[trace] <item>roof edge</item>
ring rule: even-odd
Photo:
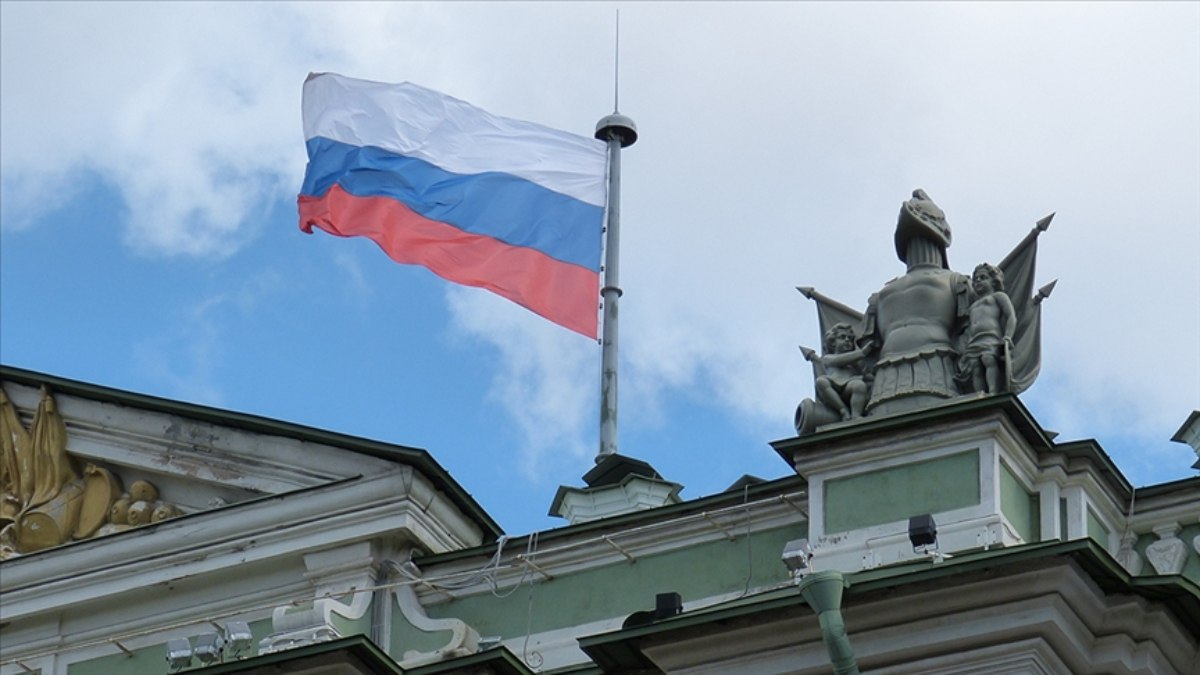
[[[965,396],[949,400],[945,403],[900,414],[886,416],[875,419],[869,418],[806,435],[780,439],[769,444],[790,467],[792,451],[812,445],[822,445],[844,439],[894,433],[901,430],[920,427],[932,421],[959,415],[999,410],[1004,412],[1017,429],[1039,453],[1054,447],[1051,435],[1040,426],[1017,396],[1012,393],[983,396]]]
[[[1195,625],[1200,625],[1200,585],[1181,575],[1132,577],[1101,547],[1089,538],[1065,542],[1053,541],[973,553],[941,563],[919,562],[848,574],[847,598],[877,591],[886,591],[905,584],[932,580],[1050,557],[1068,557],[1106,592],[1132,593],[1161,601]],[[677,615],[646,625],[578,638],[580,648],[598,663],[609,663],[621,667],[638,667],[650,662],[635,644],[641,638],[702,625],[728,621],[750,614],[807,605],[800,593],[793,588],[773,588],[760,593],[759,598],[749,597]]]
[[[627,528],[645,521],[655,521],[675,515],[718,508],[723,505],[734,505],[776,492],[784,493],[794,489],[803,489],[808,483],[802,476],[791,475],[745,487],[741,490],[733,492],[727,491],[676,503],[585,522],[509,537],[506,541],[505,547],[514,547],[537,534],[539,546],[554,540],[600,530]],[[476,556],[489,556],[495,553],[498,543],[488,543],[473,548],[463,549],[414,558],[414,562],[423,569],[427,566],[439,564]]]
[[[489,534],[493,539],[504,534],[503,529],[447,471],[424,449],[364,438],[247,413],[236,412],[200,404],[186,402],[104,386],[0,364],[0,381],[11,381],[29,386],[46,385],[53,391],[128,407],[135,407],[227,426],[258,433],[292,437],[300,440],[328,445],[386,460],[408,464],[421,471],[466,515],[479,525],[486,539]]]

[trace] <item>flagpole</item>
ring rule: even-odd
[[[605,279],[601,294],[603,305],[601,380],[600,447],[596,463],[617,452],[618,334],[618,301],[622,293],[619,283],[620,168],[621,149],[633,144],[637,139],[636,125],[631,119],[614,110],[613,114],[604,117],[597,123],[595,137],[607,143],[609,171],[608,178],[605,270]]]

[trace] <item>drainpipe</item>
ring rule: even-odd
[[[850,585],[840,572],[829,570],[811,573],[803,577],[797,584],[799,590],[807,604],[817,613],[823,637],[835,675],[859,675],[859,671],[847,633],[841,611],[842,593]]]

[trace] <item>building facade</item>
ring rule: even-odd
[[[829,673],[1200,673],[1200,477],[1134,489],[1095,442],[1055,443],[1013,394],[967,397],[915,411],[826,427],[772,444],[796,475],[768,482],[747,477],[723,493],[686,501],[646,463],[615,455],[589,474],[587,488],[562,488],[552,506],[569,524],[549,531],[510,536],[424,451],[7,368],[2,370],[5,458],[0,611],[0,674],[87,675],[167,673]],[[936,529],[936,541],[917,544],[910,526],[927,515]],[[810,597],[818,578],[837,587],[832,600]],[[1194,413],[1176,438],[1194,436]]]

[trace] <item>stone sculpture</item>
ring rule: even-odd
[[[815,389],[822,402],[837,411],[843,420],[861,417],[864,413],[869,387],[864,378],[864,366],[867,356],[866,347],[856,347],[854,331],[848,323],[838,323],[829,330],[824,339],[825,355],[818,357],[811,351],[805,354],[822,372],[815,377]]]
[[[1015,312],[1010,299],[1003,289],[1003,272],[996,267],[987,263],[982,263],[976,267],[972,279],[972,288],[976,297],[969,310],[969,318],[965,335],[965,346],[959,360],[959,375],[961,380],[969,381],[973,391],[995,393],[1006,391],[1009,387],[1010,376],[1007,367],[1011,360],[1012,338],[1016,324]]]
[[[822,335],[828,335],[835,325],[845,324],[835,341],[826,340],[823,355],[801,346],[806,358],[813,363],[815,399],[804,399],[796,411],[796,430],[801,435],[832,423],[910,411],[969,394],[1021,393],[1033,382],[1040,366],[1040,302],[1053,290],[1054,282],[1033,293],[1037,236],[1049,226],[1053,214],[1043,219],[998,266],[982,262],[970,278],[949,268],[947,251],[953,237],[944,213],[923,190],[917,189],[901,208],[893,238],[897,256],[907,266],[904,274],[888,282],[869,298],[864,313],[825,297],[808,286],[797,289],[817,303]],[[861,410],[855,405],[852,381],[864,383],[867,396]],[[835,371],[831,378],[830,369],[853,369],[853,373]]]
[[[946,250],[951,241],[951,231],[943,213],[922,190],[916,190],[901,210],[895,234],[896,255],[908,266],[905,274],[888,282],[868,300],[862,339],[876,344],[879,350],[868,407],[871,414],[886,414],[928,405],[957,395],[954,337],[965,320],[969,306],[969,284],[966,277],[948,269]]]

